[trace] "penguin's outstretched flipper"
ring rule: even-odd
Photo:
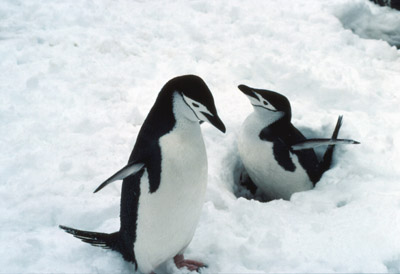
[[[317,146],[329,145],[329,146],[324,155],[324,162],[326,157],[326,161],[331,161],[332,156],[334,148],[335,145],[340,144],[360,144],[360,142],[350,139],[337,139],[338,134],[343,122],[343,117],[341,114],[338,118],[334,131],[331,138],[314,138],[305,140],[299,143],[296,143],[290,147],[294,150],[300,150],[314,148],[319,147]],[[328,167],[329,169],[330,164],[330,162]]]
[[[319,164],[318,169],[319,167],[320,177],[322,177],[322,174],[330,168],[332,160],[333,152],[334,152],[335,144],[338,144],[342,142],[338,143],[329,144],[329,145],[324,155],[322,160]],[[341,114],[338,118],[338,120],[331,138],[331,140],[336,141],[343,140],[341,139],[337,139],[338,134],[342,123],[343,116]],[[347,141],[344,143],[351,144],[360,144],[359,142],[352,140],[343,139]]]
[[[127,177],[135,174],[144,168],[145,164],[141,163],[132,163],[134,164],[129,164],[123,168],[113,175],[99,186],[94,192],[95,193],[97,192],[109,184],[117,180],[121,180]]]
[[[300,143],[290,146],[294,150],[300,150],[314,148],[325,145],[333,146],[339,144],[360,144],[359,142],[354,140],[348,139],[331,139],[325,138],[327,139],[321,138],[316,138],[312,139],[308,139]]]

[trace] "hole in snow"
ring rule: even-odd
[[[239,157],[233,172],[234,183],[233,190],[234,195],[238,198],[244,198],[250,200],[256,200],[262,202],[268,202],[272,199],[268,199],[257,187],[252,181],[248,175]]]
[[[400,258],[399,256],[396,258],[391,259],[393,260],[385,261],[384,263],[389,273],[400,273]]]
[[[396,10],[386,7],[382,7],[366,2],[362,2],[360,3],[346,3],[346,6],[342,6],[336,15],[343,25],[343,27],[350,30],[362,38],[379,40],[383,40],[387,42],[391,45],[400,48],[400,12]]]

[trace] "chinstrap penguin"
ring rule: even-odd
[[[142,126],[127,165],[100,185],[94,192],[98,191],[113,181],[123,179],[121,194],[120,219],[120,230],[110,234],[78,230],[64,226],[59,227],[67,232],[87,243],[120,252],[125,260],[131,262],[143,273],[151,273],[164,262],[173,258],[178,268],[186,267],[190,270],[195,270],[205,265],[199,262],[184,259],[183,252],[192,240],[200,215],[207,183],[208,170],[206,150],[201,131],[199,122],[207,121],[224,133],[226,128],[218,115],[211,92],[205,83],[200,77],[193,75],[186,75],[174,78],[164,85]]]
[[[324,172],[330,168],[335,144],[358,144],[358,142],[347,139],[337,139],[342,122],[342,116],[339,117],[331,139],[308,139],[296,128],[291,124],[291,107],[288,99],[281,94],[268,90],[256,89],[243,85],[239,85],[239,89],[247,96],[254,108],[254,112],[247,117],[241,127],[238,138],[238,146],[240,157],[246,171],[252,182],[242,182],[253,187],[252,191],[255,191],[254,185],[259,188],[264,193],[268,200],[281,198],[289,200],[292,194],[296,192],[312,189],[320,179]],[[322,145],[329,145],[321,161],[319,161],[313,148]]]

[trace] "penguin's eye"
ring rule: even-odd
[[[264,101],[263,100],[263,104],[267,106],[268,104],[268,102]]]
[[[197,108],[199,107],[199,105],[195,103],[192,103],[192,107],[193,106]]]

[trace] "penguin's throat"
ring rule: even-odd
[[[284,114],[286,113],[279,111],[275,112],[262,110],[263,111],[254,111],[253,116],[254,114],[254,118],[260,122],[263,127],[265,127],[275,123],[280,120],[289,118]]]

